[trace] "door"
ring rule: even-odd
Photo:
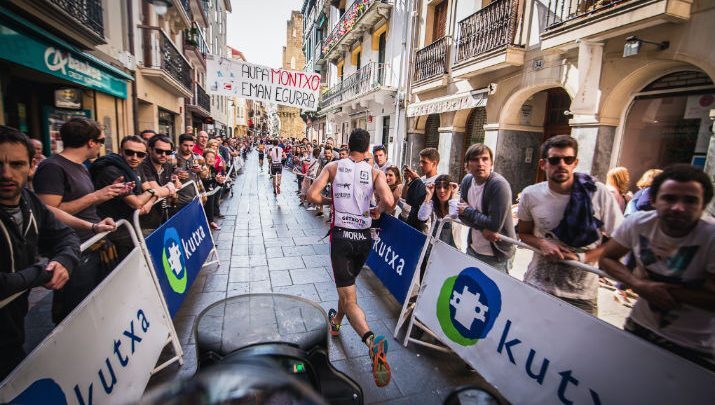
[[[378,42],[378,54],[377,79],[379,82],[379,84],[385,85],[385,70],[386,70],[384,66],[386,57],[386,33],[382,33],[379,37]]]
[[[384,116],[382,122],[382,145],[387,146],[388,144],[389,139],[390,121],[390,116]]]
[[[566,91],[560,88],[556,88],[547,90],[547,105],[544,120],[544,130],[542,143],[553,136],[560,135],[571,135],[571,128],[569,124],[569,117],[563,113],[569,109],[571,104],[570,97]],[[545,173],[539,168],[537,172],[536,182],[540,182],[545,180]]]
[[[444,0],[439,4],[434,7],[433,23],[432,36],[432,43],[439,39],[445,36],[446,29],[447,11],[448,0]]]
[[[440,125],[440,118],[439,114],[431,114],[427,119],[425,126],[425,149],[430,147],[438,149],[439,147],[439,134],[438,129]]]

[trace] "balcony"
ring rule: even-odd
[[[332,107],[349,102],[356,102],[360,99],[369,94],[371,100],[379,102],[381,98],[375,94],[381,90],[386,90],[393,93],[396,89],[392,85],[391,70],[388,64],[371,62],[326,91],[322,93],[319,105],[319,110],[323,110]]]
[[[416,52],[414,73],[412,78],[415,82],[413,91],[418,93],[442,87],[446,84],[446,76],[449,72],[450,50],[453,39],[449,36],[444,36]]]
[[[86,49],[93,49],[98,45],[105,44],[102,0],[17,0],[13,2],[23,10],[39,20],[48,27],[64,35],[77,44]]]
[[[208,14],[207,16],[209,6],[207,2],[203,0],[181,0],[188,2],[193,16],[193,21],[199,24],[202,28],[206,29],[209,25]]]
[[[452,76],[460,78],[467,78],[479,74],[509,66],[523,66],[525,49],[517,43],[516,38],[517,29],[520,24],[519,0],[497,0],[459,22],[459,36],[456,42],[456,51],[455,64],[452,68]]]
[[[191,98],[187,99],[186,106],[187,110],[201,117],[210,117],[211,101],[210,96],[206,92],[198,83],[194,84],[193,94]]]
[[[162,87],[179,97],[190,97],[192,94],[192,72],[189,62],[181,54],[169,37],[159,27],[143,27],[144,61],[142,73],[146,78],[155,82]]]
[[[184,53],[186,57],[196,65],[199,64],[206,66],[206,58],[209,54],[209,48],[204,36],[203,32],[195,21],[190,29],[185,30],[184,35]]]
[[[690,19],[692,0],[549,0],[546,11],[546,29],[541,35],[542,49],[559,48],[566,50],[577,46],[576,40],[583,39],[598,41],[635,32],[636,31],[664,23],[685,22]]]
[[[327,59],[332,61],[336,60],[356,42],[361,40],[363,33],[374,27],[376,23],[382,19],[388,19],[392,6],[392,0],[355,0],[338,22],[324,41],[322,49]]]

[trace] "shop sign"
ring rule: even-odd
[[[43,72],[68,81],[121,98],[127,98],[127,87],[125,79],[106,70],[100,65],[81,53],[68,50],[57,45],[45,43],[40,40],[15,30],[0,21],[0,59],[4,59],[38,71]]]
[[[460,93],[456,95],[448,96],[410,104],[407,109],[407,113],[408,117],[413,117],[434,114],[439,114],[439,113],[486,106],[488,89],[483,89],[464,93]]]
[[[71,88],[65,88],[61,89],[55,90],[55,100],[54,104],[56,108],[73,109],[81,109],[82,105],[81,100],[81,92],[79,89]]]

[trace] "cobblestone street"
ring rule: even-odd
[[[323,239],[328,229],[325,217],[315,217],[315,211],[307,211],[298,205],[296,177],[284,170],[282,193],[277,200],[272,193],[266,164],[262,173],[259,169],[254,152],[233,187],[234,195],[225,200],[221,210],[225,217],[220,223],[222,229],[214,234],[222,264],[205,268],[192,286],[187,299],[174,320],[186,357],[183,367],[171,366],[154,377],[148,389],[161,382],[192,375],[196,369],[195,347],[192,329],[197,315],[209,305],[223,298],[241,294],[274,292],[299,296],[317,302],[326,310],[337,305],[338,298],[332,276],[327,238]],[[386,388],[378,388],[374,385],[367,349],[347,323],[342,327],[340,338],[330,338],[330,358],[334,366],[361,384],[367,403],[441,403],[452,388],[466,384],[485,385],[480,376],[469,369],[458,357],[410,345],[406,348],[392,337],[401,306],[369,271],[363,271],[358,280],[358,302],[365,311],[368,322],[375,333],[385,335],[390,341],[388,357],[392,370],[392,381]]]

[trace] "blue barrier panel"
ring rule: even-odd
[[[146,238],[146,243],[164,296],[171,316],[175,315],[213,247],[212,239],[204,211],[199,199],[194,199]]]
[[[373,242],[372,249],[366,263],[399,302],[404,303],[423,248],[426,242],[427,236],[396,218],[389,215],[383,214],[379,220],[373,222],[375,227],[379,229],[378,236]]]

